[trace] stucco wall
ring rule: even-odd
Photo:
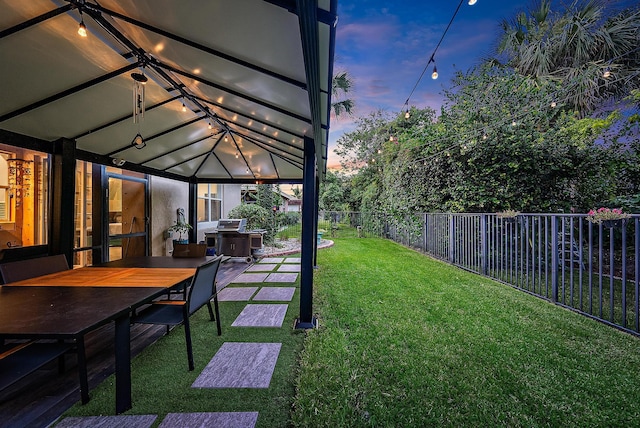
[[[151,210],[150,214],[151,222],[150,227],[151,237],[151,255],[156,256],[170,255],[169,251],[172,249],[171,239],[164,239],[164,233],[168,227],[175,223],[177,217],[176,212],[178,208],[184,208],[187,220],[189,217],[188,202],[189,188],[189,184],[154,176],[150,176]]]

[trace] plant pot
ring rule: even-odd
[[[317,244],[319,245],[322,239],[323,233],[317,233]]]
[[[174,238],[173,243],[175,247],[175,244],[189,244],[188,239],[175,239]]]

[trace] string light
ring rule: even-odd
[[[183,101],[182,106],[182,112],[186,112],[187,110],[185,105]]]
[[[437,79],[438,75],[434,57],[442,42],[453,22],[461,7],[464,0],[460,0],[460,1],[446,28],[436,46],[428,61],[423,70],[406,100],[405,105],[409,106],[408,105],[410,99],[423,77],[431,62],[435,63],[434,64],[434,68],[432,74],[432,79]],[[468,0],[468,5],[474,5],[478,0]]]
[[[87,29],[85,24],[84,23],[82,12],[82,9],[79,9],[80,17],[81,19],[77,32],[81,37],[87,37]]]
[[[429,155],[418,159],[414,159],[412,163],[425,162],[434,158],[434,162],[438,160],[438,156],[442,155],[447,156],[451,156],[450,151],[462,146],[465,142],[459,142]],[[494,128],[500,128],[500,127],[508,124],[513,126],[517,124],[516,119],[524,119],[528,113],[524,112],[514,118],[506,118],[501,121],[495,121],[493,125]],[[482,140],[485,141],[489,138],[486,132],[486,129],[479,129],[477,130],[471,130],[469,134],[477,133],[477,135],[482,135]],[[551,108],[553,104],[557,105],[569,101],[570,98],[567,95],[566,99],[555,101],[549,104]],[[430,140],[430,145],[438,141]],[[422,146],[415,146],[410,149],[415,149]],[[605,87],[604,83],[603,85],[599,85],[599,87]],[[630,52],[630,53],[640,49],[640,48]]]

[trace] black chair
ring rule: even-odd
[[[47,256],[9,262],[0,265],[0,274],[5,284],[32,278],[39,276],[58,272],[68,270],[69,266],[66,257],[62,254]]]
[[[189,370],[194,370],[194,365],[189,317],[203,306],[207,305],[211,321],[217,321],[217,335],[221,336],[221,328],[216,286],[216,278],[222,257],[218,257],[199,266],[192,280],[186,300],[165,300],[155,301],[132,317],[132,323],[157,324],[172,326],[184,324]],[[212,297],[214,301],[215,315],[211,304]]]
[[[200,244],[192,243],[184,244],[174,243],[173,248],[172,257],[185,257],[198,258],[205,257],[207,248],[206,244]]]

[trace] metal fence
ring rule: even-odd
[[[382,213],[326,212],[320,215],[319,227],[339,234],[342,228],[355,228],[360,237],[385,237],[470,271],[487,276],[634,334],[640,335],[640,215],[634,215],[630,218],[612,225],[594,224],[587,221],[584,214],[521,214],[514,218],[499,218],[494,214],[449,214],[443,213],[415,214],[402,219]]]

